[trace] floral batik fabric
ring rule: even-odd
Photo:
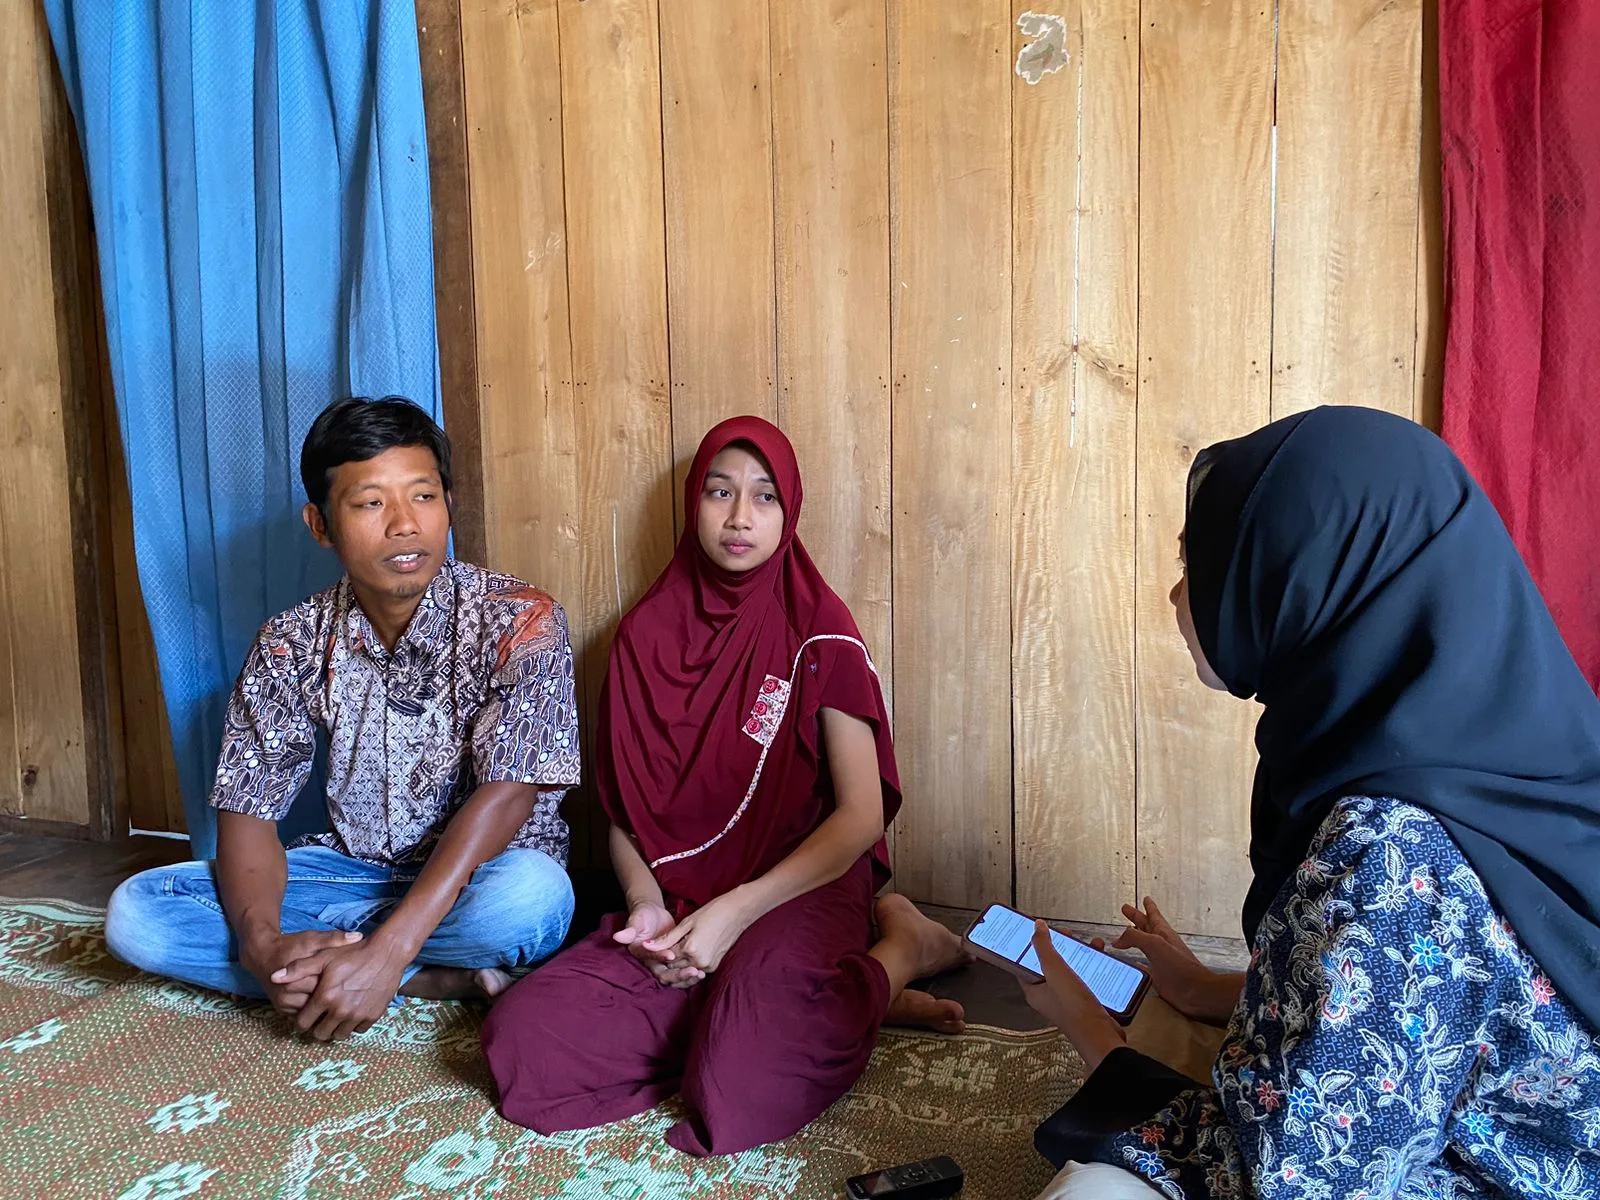
[[[1154,1118],[1104,1144],[1100,1158],[1136,1172],[1171,1197],[1303,1197],[1313,1200],[1379,1197],[1541,1196],[1567,1200],[1600,1197],[1600,1061],[1592,1030],[1569,1008],[1496,911],[1475,871],[1434,817],[1405,803],[1352,797],[1335,806],[1294,878],[1280,893],[1260,928],[1245,989],[1215,1067],[1214,1088],[1187,1090]]]
[[[580,778],[573,656],[564,611],[550,596],[511,577],[448,559],[429,586],[405,632],[391,651],[383,646],[345,579],[268,622],[257,635],[229,703],[212,804],[219,809],[280,821],[311,771],[318,730],[326,734],[329,752],[326,796],[332,832],[301,840],[369,861],[400,866],[422,862],[453,814],[481,783],[511,781],[541,788],[535,810],[509,845],[540,850],[565,864],[570,834],[558,811],[562,797]]]

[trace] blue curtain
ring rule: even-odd
[[[429,187],[418,45],[413,0],[44,0],[52,35],[84,146],[95,220],[116,399],[130,482],[139,575],[154,635],[190,832],[198,857],[214,853],[215,822],[207,804],[228,691],[259,623],[337,577],[338,563],[309,539],[300,521],[299,446],[316,412],[337,395],[405,393],[439,414]],[[322,797],[309,789],[293,820],[319,821]]]

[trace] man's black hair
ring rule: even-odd
[[[322,411],[314,421],[302,447],[300,470],[307,497],[327,519],[326,504],[333,470],[346,463],[369,460],[395,447],[427,447],[434,455],[443,488],[448,495],[452,487],[450,442],[440,426],[416,403],[402,396],[388,396],[376,400],[364,397],[353,397],[335,401]]]

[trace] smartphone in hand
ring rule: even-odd
[[[1085,983],[1096,998],[1121,1025],[1129,1024],[1149,990],[1150,978],[1145,969],[1112,956],[1058,930],[1050,930],[1055,949]],[[984,910],[966,933],[964,941],[974,955],[1029,982],[1039,982],[1043,978],[1038,958],[1032,944],[1036,920],[998,902]]]

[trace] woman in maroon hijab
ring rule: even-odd
[[[795,535],[803,493],[793,449],[779,429],[755,417],[726,420],[706,435],[685,482],[686,527],[672,562],[619,627],[601,700],[596,777],[601,801],[611,820],[610,849],[630,910],[510,989],[489,1014],[482,1037],[506,1118],[545,1134],[621,1120],[681,1091],[689,1115],[667,1134],[670,1144],[691,1154],[732,1153],[788,1136],[816,1117],[860,1077],[885,1018],[954,1032],[962,1028],[960,1005],[906,989],[907,982],[954,966],[964,958],[959,939],[896,895],[872,900],[889,875],[884,830],[900,804],[899,783],[879,681],[855,623]]]

